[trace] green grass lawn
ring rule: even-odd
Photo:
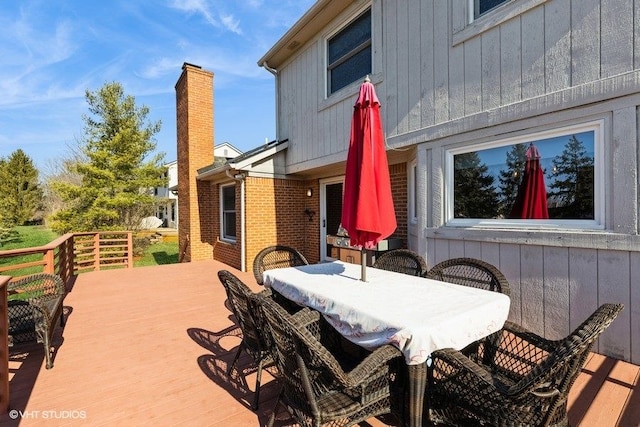
[[[20,234],[16,238],[3,244],[0,248],[0,250],[21,249],[19,248],[35,247],[42,246],[56,239],[58,235],[43,226],[18,226],[13,228]]]
[[[178,244],[176,240],[175,242],[164,242],[152,244],[146,249],[142,257],[138,259],[134,259],[134,267],[160,265],[178,263]]]
[[[44,246],[59,237],[57,234],[42,226],[20,226],[14,228],[19,232],[19,236],[10,242],[5,243],[0,249],[0,251],[5,250]],[[177,241],[170,241],[165,242],[152,244],[145,250],[143,256],[134,260],[134,267],[178,263],[178,245]],[[34,261],[41,259],[41,255],[37,254],[4,259],[0,259],[0,265],[10,265]],[[19,271],[20,274],[28,274],[28,272]]]

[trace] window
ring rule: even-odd
[[[602,121],[496,142],[449,150],[447,154],[447,225],[471,226],[476,225],[525,226],[580,228],[603,228],[603,163],[602,154],[603,138]],[[538,181],[531,181],[537,176]]]
[[[413,160],[409,165],[408,177],[409,189],[409,218],[412,223],[416,223],[418,218],[418,212],[417,205],[418,207],[417,193],[418,195],[417,186],[417,161]]]
[[[502,4],[510,0],[469,0],[472,2],[473,10],[473,19],[476,19],[482,15],[494,9]]]
[[[328,86],[327,90],[328,96],[355,81],[359,80],[372,72],[371,22],[371,11],[368,10],[347,26],[328,40],[327,45],[327,78]]]
[[[235,195],[235,184],[221,186],[221,229],[222,239],[230,241],[236,241],[236,224]]]

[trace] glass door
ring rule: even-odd
[[[338,259],[336,255],[332,256],[332,246],[327,244],[327,235],[336,235],[341,222],[344,177],[339,177],[320,181],[320,228],[320,245],[321,249],[320,257],[322,261]]]

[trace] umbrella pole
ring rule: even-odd
[[[366,261],[367,254],[365,249],[364,246],[361,250],[361,281],[366,282],[366,269],[367,259]]]

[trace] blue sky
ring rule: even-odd
[[[95,91],[108,82],[121,82],[126,94],[135,96],[137,106],[146,105],[150,108],[149,121],[162,120],[162,131],[156,135],[157,152],[164,152],[166,161],[176,160],[175,85],[184,62],[200,65],[214,74],[215,143],[229,142],[243,152],[275,138],[275,78],[264,69],[257,66],[257,62],[268,50],[313,4],[313,0],[157,0],[150,1],[113,0],[105,1],[64,0],[24,0],[20,1],[3,1],[0,11],[0,157],[6,157],[20,147],[45,174],[56,160],[69,157],[70,149],[84,136],[82,114],[89,113],[84,91]]]

